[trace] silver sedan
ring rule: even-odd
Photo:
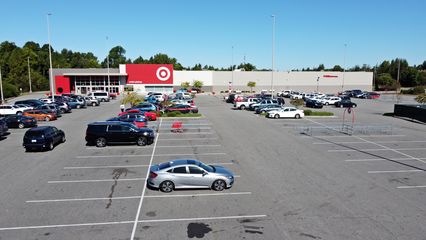
[[[164,192],[170,192],[175,189],[194,188],[209,188],[217,191],[221,191],[232,186],[234,182],[234,174],[229,170],[221,166],[211,165],[207,165],[197,160],[174,160],[171,161],[151,166],[148,181],[148,185],[152,187],[157,188]]]

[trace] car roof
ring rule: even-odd
[[[198,160],[190,159],[176,159],[178,160],[174,160],[167,162],[165,162],[158,165],[166,165],[163,169],[171,167],[174,167],[184,165],[198,165],[200,162]]]
[[[43,131],[49,128],[52,128],[52,126],[38,126],[40,127],[35,127],[28,130],[26,131],[28,132],[39,131]]]
[[[126,122],[118,121],[101,121],[97,122],[90,123],[87,125],[133,125],[131,124]]]

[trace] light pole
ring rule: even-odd
[[[231,85],[230,89],[232,93],[234,82],[234,46],[232,46],[232,57],[231,62],[232,60],[231,65]]]
[[[107,72],[108,88],[108,92],[110,92],[109,85],[110,87],[110,74],[109,59],[109,52],[107,47],[106,46],[107,50]],[[106,41],[108,41],[108,35],[106,38]]]
[[[29,93],[32,93],[31,77],[30,64],[29,57],[27,57],[28,70],[29,84]]]
[[[273,89],[274,75],[275,55],[275,15],[271,15],[272,19],[273,19],[272,34],[272,68],[271,85],[271,96],[273,99]]]
[[[342,87],[341,91],[343,94],[344,88],[345,79],[346,63],[346,51],[347,45],[345,42],[344,47],[344,59],[343,70],[343,74]]]
[[[2,80],[1,65],[0,68],[0,87],[1,101],[2,105],[4,102],[4,96],[3,91]]]
[[[49,53],[49,58],[50,66],[49,73],[50,87],[52,99],[52,102],[54,102],[54,98],[55,90],[53,79],[53,75],[52,70],[53,72],[52,64],[51,47],[50,30],[50,26],[49,17],[53,14],[49,13],[47,15],[47,19],[48,35]]]
[[[320,77],[317,77],[317,84],[316,93],[319,93],[319,81]]]

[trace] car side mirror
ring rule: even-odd
[[[204,176],[208,174],[207,172],[203,172],[202,176],[204,177]]]

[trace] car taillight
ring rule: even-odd
[[[155,178],[159,175],[151,171],[149,175],[149,178]]]

